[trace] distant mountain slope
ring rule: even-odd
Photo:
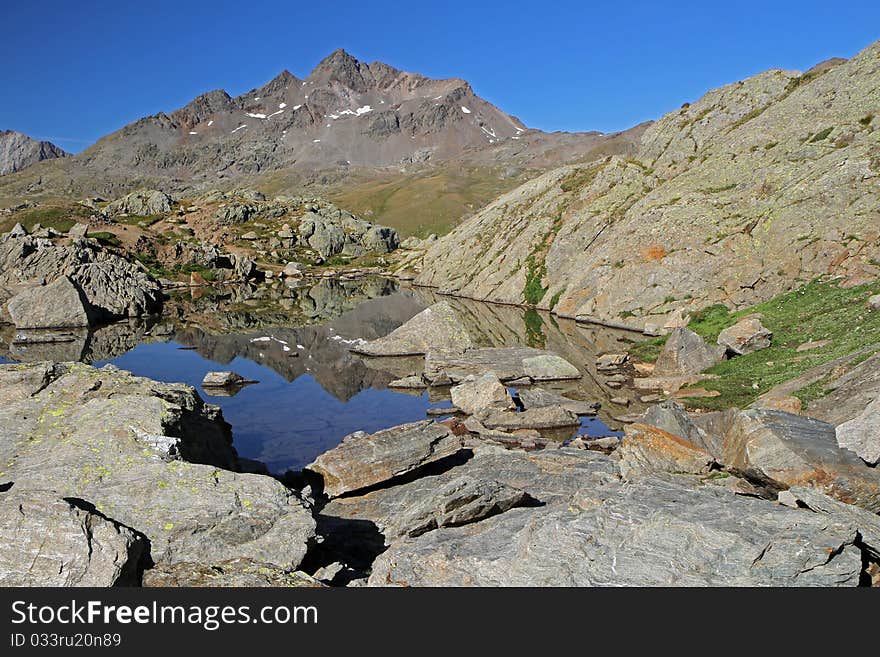
[[[145,117],[105,137],[49,175],[40,184],[46,192],[58,187],[91,188],[105,193],[130,181],[163,180],[177,189],[215,183],[219,179],[259,174],[295,166],[309,170],[416,166],[463,157],[478,162],[510,160],[559,164],[559,156],[582,152],[608,139],[600,133],[549,135],[529,128],[476,95],[468,83],[459,79],[437,80],[395,69],[383,63],[364,64],[340,49],[324,59],[304,81],[285,71],[265,85],[235,98],[220,89],[203,94],[177,111]]]
[[[19,132],[8,130],[0,131],[0,176],[16,172],[26,168],[36,163],[47,159],[68,157],[67,153],[50,142],[35,140]]]
[[[406,230],[411,218],[421,212],[417,231],[429,232],[453,225],[499,194],[544,170],[600,152],[626,153],[632,151],[645,125],[622,133],[546,133],[529,127],[476,95],[467,81],[456,79],[439,80],[399,70],[379,62],[364,64],[341,49],[326,57],[304,81],[285,70],[267,84],[234,98],[221,89],[205,93],[177,111],[145,117],[105,137],[79,155],[4,179],[0,184],[0,201],[23,197],[118,196],[143,186],[181,195],[196,190],[253,186],[275,193],[297,193],[304,188],[352,201],[359,211]],[[439,189],[443,202],[424,211],[422,193],[438,193],[437,180],[452,187]],[[392,204],[385,204],[385,184],[397,190]],[[442,172],[425,184],[435,170]]]
[[[455,294],[508,303],[531,303],[567,316],[580,316],[640,326],[660,326],[678,314],[718,302],[739,307],[756,303],[822,274],[839,274],[853,284],[880,276],[880,44],[874,44],[849,62],[830,61],[805,73],[775,70],[711,91],[697,101],[665,116],[645,131],[636,153],[629,157],[610,157],[595,164],[557,168],[503,196],[433,245],[425,257],[419,282]]]

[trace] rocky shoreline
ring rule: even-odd
[[[187,385],[155,382],[108,366],[45,362],[0,366],[0,459],[0,533],[11,547],[0,558],[0,585],[285,586],[591,586],[595,585],[732,586],[880,586],[880,472],[876,468],[876,402],[838,426],[768,407],[691,415],[674,400],[662,401],[630,420],[621,439],[549,439],[547,430],[575,425],[598,406],[543,389],[542,382],[581,374],[558,354],[520,348],[481,348],[451,329],[449,310],[442,301],[383,338],[351,347],[357,351],[422,354],[425,371],[411,374],[425,386],[447,386],[453,404],[444,420],[423,420],[368,434],[355,432],[300,471],[272,478],[261,465],[238,457],[223,415]],[[680,368],[710,350],[684,335],[668,347]],[[600,371],[615,371],[626,359],[611,353],[600,358]]]

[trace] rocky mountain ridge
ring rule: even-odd
[[[262,86],[234,98],[221,89],[206,92],[176,111],[144,117],[109,135],[59,167],[7,183],[3,195],[53,193],[99,194],[112,196],[139,187],[155,187],[168,192],[217,184],[218,179],[260,175],[290,168],[300,171],[333,170],[337,179],[348,170],[417,167],[462,158],[485,165],[497,162],[539,163],[567,161],[610,139],[601,133],[549,134],[531,129],[475,94],[469,83],[460,79],[435,79],[399,70],[381,62],[367,64],[338,49],[320,62],[307,78],[301,80],[286,70]]]
[[[16,172],[26,168],[43,160],[69,157],[67,153],[49,141],[41,141],[33,139],[19,132],[8,130],[0,130],[0,176]]]
[[[427,250],[418,282],[453,294],[506,303],[532,304],[565,316],[576,316],[656,330],[701,307],[720,302],[736,308],[753,304],[821,275],[841,276],[851,286],[880,275],[880,216],[877,211],[880,173],[880,44],[874,44],[846,63],[832,61],[804,73],[775,70],[708,92],[703,98],[661,118],[644,132],[636,154],[556,169],[502,196]]]

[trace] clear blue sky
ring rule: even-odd
[[[850,57],[880,37],[880,0],[813,1],[809,0],[694,2],[600,1],[521,2],[496,0],[425,2],[318,0],[314,2],[250,0],[246,2],[187,0],[114,1],[56,0],[18,2],[4,1],[0,64],[0,129],[14,129],[52,141],[73,152],[81,150],[101,136],[143,116],[176,109],[204,91],[222,87],[234,96],[264,83],[285,68],[302,78],[328,53],[341,46],[362,60],[379,61],[434,77],[461,77],[470,81],[477,93],[534,127],[549,130],[619,130],[659,116],[714,87],[772,68],[805,69],[830,56]]]

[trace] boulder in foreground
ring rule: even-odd
[[[430,421],[421,421],[387,429],[370,435],[360,432],[348,436],[336,447],[324,453],[307,466],[308,470],[317,474],[323,479],[324,493],[331,498],[346,493],[370,487],[382,483],[448,456],[452,456],[462,449],[462,442],[447,426]]]

